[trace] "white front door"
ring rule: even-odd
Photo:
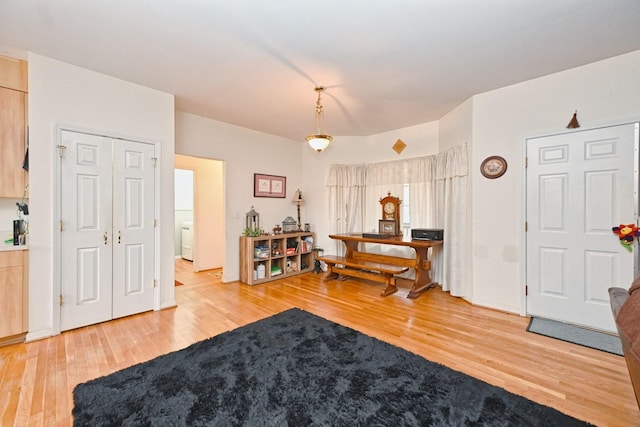
[[[529,139],[527,141],[527,268],[527,314],[539,316],[609,331],[616,330],[609,303],[608,288],[615,286],[629,288],[634,275],[634,255],[621,245],[618,238],[612,231],[612,227],[621,224],[637,223],[637,184],[634,179],[634,169],[637,164],[638,123]],[[633,252],[638,251],[638,245],[633,245]]]
[[[61,230],[60,234],[61,290],[61,331],[112,319],[112,224],[111,197],[112,191],[111,174],[112,162],[111,143],[109,138],[87,134],[63,131],[60,145],[65,147],[60,158],[61,184]]]
[[[154,164],[154,147],[149,144],[118,140],[114,142],[113,215],[114,250],[113,255],[113,317],[117,318],[153,309],[154,285]]]
[[[154,221],[155,212],[154,145],[64,130],[61,132],[60,181],[60,281],[61,296],[60,321],[61,330],[71,329],[153,309],[155,244]]]

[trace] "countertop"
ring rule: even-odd
[[[7,251],[28,250],[29,249],[28,245],[19,245],[7,244],[3,243],[1,244],[0,245],[0,252],[5,251]]]
[[[22,245],[13,245],[12,241],[8,243],[5,242],[6,239],[12,239],[12,232],[8,231],[0,231],[0,237],[3,237],[0,241],[0,252],[7,251],[28,250],[28,244]]]

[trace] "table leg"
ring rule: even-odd
[[[387,283],[385,289],[382,291],[381,296],[387,296],[392,294],[398,291],[398,289],[396,285],[396,282],[395,277],[391,276],[390,278],[387,278]]]
[[[425,261],[428,261],[428,248],[414,248],[416,255],[415,277],[414,284],[406,298],[414,299],[418,297],[423,293],[435,285],[432,281],[429,274],[429,269],[424,268]]]
[[[345,245],[346,249],[345,257],[348,258],[352,258],[354,253],[358,251],[358,242],[354,241],[343,241]]]
[[[336,279],[340,276],[339,275],[338,273],[334,271],[334,264],[327,264],[329,268],[327,274],[323,277],[323,281],[327,281],[331,280]]]

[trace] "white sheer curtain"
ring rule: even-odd
[[[435,222],[438,228],[444,228],[444,243],[441,251],[435,251],[433,258],[433,264],[432,279],[441,284],[443,290],[448,291],[454,296],[471,297],[471,285],[469,281],[469,267],[470,258],[469,254],[468,205],[468,160],[467,149],[466,145],[458,146],[436,156],[435,167]]]
[[[367,165],[366,169],[367,183],[366,189],[365,230],[370,231],[374,230],[378,232],[378,220],[381,219],[382,209],[379,200],[389,194],[402,198],[404,182],[406,182],[407,166],[405,161],[395,161],[391,162],[379,163]]]
[[[330,167],[327,185],[329,189],[329,207],[330,229],[332,234],[342,234],[357,231],[363,231],[364,221],[364,194],[366,179],[366,165],[331,165]],[[341,255],[345,252],[341,241],[335,242],[335,253]]]
[[[467,148],[466,144],[451,149],[438,155],[365,165],[331,165],[328,184],[330,192],[330,216],[334,218],[333,233],[376,230],[381,214],[380,199],[389,193],[402,198],[404,186],[409,185],[409,214],[412,228],[444,228],[445,237],[442,249],[432,250],[432,279],[440,284],[444,290],[456,296],[470,297],[471,286],[468,282],[468,265],[469,259],[468,242],[467,175],[468,163]],[[407,248],[371,245],[367,251],[389,253],[398,256],[409,256]],[[336,245],[337,253],[343,254],[342,245]]]

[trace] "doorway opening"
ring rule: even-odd
[[[221,270],[224,263],[224,161],[181,155],[176,154],[175,159],[175,237],[174,252],[177,263],[181,263],[175,272],[177,282],[181,273],[185,271],[185,263],[191,263],[191,273],[213,270]]]

